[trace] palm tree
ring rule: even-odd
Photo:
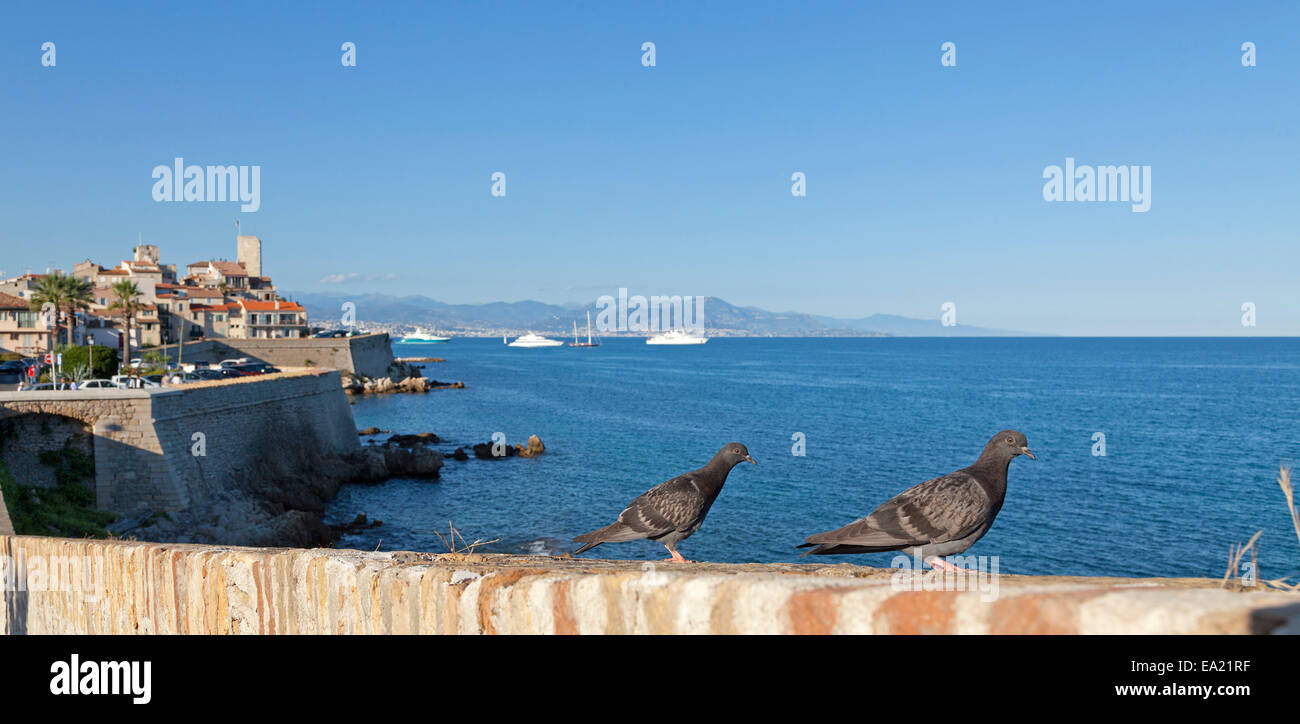
[[[78,310],[88,309],[92,299],[93,283],[55,272],[41,278],[32,291],[29,304],[33,311],[38,311],[46,304],[53,305],[55,312],[55,331],[53,348],[58,346],[62,337],[62,322]]]
[[[136,283],[128,279],[118,281],[112,285],[112,291],[118,298],[108,308],[120,310],[124,318],[125,335],[124,339],[125,349],[124,362],[130,361],[130,334],[132,322],[144,306],[137,298],[142,294]]]

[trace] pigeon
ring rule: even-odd
[[[729,443],[720,449],[704,467],[675,477],[650,489],[630,503],[619,515],[617,522],[572,539],[583,544],[574,554],[580,554],[603,543],[650,539],[662,543],[672,556],[668,560],[681,563],[688,562],[677,550],[676,545],[699,529],[734,466],[744,461],[757,464],[743,444]]]
[[[970,466],[911,487],[880,506],[868,516],[837,529],[809,536],[800,548],[813,547],[805,555],[848,554],[899,551],[919,557],[934,568],[958,570],[943,557],[966,551],[989,530],[1004,501],[1010,460],[1022,454],[1036,460],[1021,431],[1004,430],[991,437],[976,461]]]

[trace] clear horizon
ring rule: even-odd
[[[374,8],[323,2],[309,11],[236,2],[214,9],[143,2],[128,9],[80,5],[14,7],[0,31],[0,88],[11,109],[0,122],[8,171],[0,182],[4,276],[71,266],[86,258],[109,267],[129,257],[139,235],[173,264],[235,256],[235,225],[262,238],[265,269],[281,290],[425,296],[449,303],[534,300],[557,304],[581,302],[626,286],[635,293],[715,296],[735,305],[842,318],[887,314],[933,320],[954,301],[960,324],[1064,336],[1290,336],[1300,334],[1300,305],[1291,271],[1300,259],[1287,209],[1294,196],[1300,50],[1289,36],[1300,9],[1281,2],[1238,7],[1202,2],[1179,5],[1177,14],[1115,2],[1094,3],[1086,16],[1068,7],[1014,6],[1014,14],[949,2],[922,9],[848,4],[618,7],[518,3]],[[243,213],[238,202],[155,202],[153,169],[179,158],[194,164],[260,167],[260,208]],[[1146,211],[1126,202],[1044,200],[1048,168],[1148,168]],[[356,67],[341,65],[344,42],[356,43]],[[507,174],[506,197],[491,195],[495,172]],[[1240,324],[1246,302],[1256,305],[1257,327]],[[806,175],[806,197],[791,196],[795,172]],[[54,67],[41,65],[46,41],[58,48]],[[956,66],[941,65],[946,42],[956,44]],[[655,42],[655,66],[642,65],[644,42]],[[1255,67],[1241,63],[1247,41],[1256,47]]]

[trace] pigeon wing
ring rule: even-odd
[[[985,522],[992,502],[973,476],[963,470],[913,486],[881,505],[868,516],[835,530],[807,537],[808,544],[846,545],[888,548],[898,548],[960,539],[972,533]]]
[[[638,497],[619,514],[619,522],[646,538],[656,538],[671,532],[688,528],[694,524],[708,507],[708,501],[694,480],[692,473],[678,476],[655,487]]]

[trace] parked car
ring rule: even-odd
[[[160,386],[158,382],[141,377],[134,377],[127,375],[117,375],[111,378],[111,382],[120,389],[143,388],[152,388]]]
[[[232,366],[229,368],[246,375],[255,375],[277,373],[281,371],[270,364],[258,362],[249,363]]]
[[[90,379],[76,384],[78,389],[117,389],[118,385],[109,379]]]
[[[0,384],[14,384],[26,377],[26,367],[21,361],[17,360],[0,362]]]
[[[250,363],[249,359],[245,357],[235,358],[223,360],[217,366],[223,368]]]
[[[242,377],[246,375],[230,367],[224,367],[222,368],[210,369],[205,372],[211,375],[211,379],[228,379]]]

